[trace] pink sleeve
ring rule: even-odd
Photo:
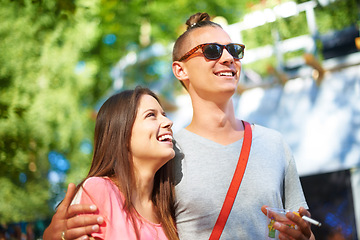
[[[124,197],[115,184],[109,178],[95,177],[91,177],[84,182],[82,192],[80,197],[80,203],[89,204],[95,204],[98,209],[95,213],[104,217],[104,223],[100,225],[100,231],[92,234],[93,237],[97,237],[104,240],[123,239],[136,239],[134,227],[129,217],[124,209]],[[140,231],[141,239],[167,239],[165,234],[160,224],[149,223],[148,221],[144,219],[136,222],[141,225]]]
[[[80,204],[93,204],[97,206],[97,211],[93,214],[101,215],[104,219],[104,223],[100,227],[100,231],[92,234],[93,237],[97,237],[102,239],[106,239],[105,238],[107,227],[109,220],[109,208],[108,203],[110,192],[108,186],[109,186],[108,181],[100,177],[93,177],[88,179],[87,179],[83,185],[80,200]]]

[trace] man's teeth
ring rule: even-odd
[[[169,134],[165,135],[160,136],[158,140],[161,141],[171,141],[173,139],[171,135]]]
[[[221,76],[233,76],[233,73],[231,72],[222,72],[217,75]]]

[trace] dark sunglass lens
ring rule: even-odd
[[[232,56],[237,59],[239,59],[243,58],[243,54],[244,52],[242,46],[234,44],[229,44],[228,46],[227,44],[227,49]]]
[[[204,46],[203,51],[204,56],[209,59],[218,59],[221,55],[222,50],[221,47],[215,44],[212,44]]]

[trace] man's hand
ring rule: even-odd
[[[103,219],[102,216],[90,214],[96,212],[97,208],[95,205],[82,205],[80,204],[70,205],[72,200],[75,193],[75,185],[72,183],[70,183],[65,197],[55,213],[49,226],[45,229],[43,237],[44,240],[62,240],[62,232],[64,232],[63,236],[66,240],[75,239],[89,239],[88,234],[90,234],[99,231],[99,225],[103,223]],[[80,214],[88,214],[84,215],[77,216]]]
[[[274,228],[280,232],[279,237],[279,239],[284,240],[315,240],[315,238],[311,231],[311,227],[309,223],[302,219],[300,216],[305,216],[303,215],[310,217],[310,213],[304,208],[300,206],[299,211],[300,217],[295,214],[291,212],[286,213],[287,218],[297,225],[297,229],[290,228],[287,226],[278,222],[274,222]],[[264,205],[261,209],[264,214],[267,215],[267,210],[265,209],[269,206]]]

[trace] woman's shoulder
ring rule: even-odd
[[[83,185],[88,185],[99,184],[103,184],[107,183],[110,179],[107,177],[90,177],[86,179]]]
[[[84,194],[90,197],[93,201],[97,202],[101,202],[102,204],[106,204],[106,201],[110,199],[118,199],[119,203],[119,204],[123,202],[123,195],[119,189],[113,182],[110,178],[106,177],[91,177],[87,179],[86,180],[81,187],[83,194]]]
[[[114,191],[118,192],[118,190],[117,186],[113,183],[111,179],[107,177],[91,177],[87,179],[86,179],[82,187],[87,190],[94,191],[102,192],[107,191]]]

